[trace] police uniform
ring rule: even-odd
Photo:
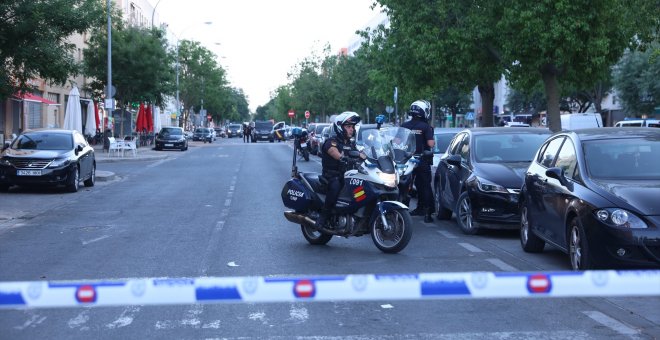
[[[434,209],[434,204],[431,183],[432,178],[431,167],[433,160],[432,156],[422,156],[420,162],[413,172],[415,176],[415,184],[418,194],[417,212],[428,214],[432,213]],[[418,118],[414,118],[406,122],[401,126],[412,131],[415,136],[416,144],[415,154],[420,154],[424,151],[432,149],[428,145],[428,140],[434,140],[433,129],[426,121]]]
[[[326,198],[324,204],[324,211],[327,213],[331,212],[334,208],[343,185],[343,177],[345,170],[345,166],[343,162],[335,159],[327,153],[331,147],[337,148],[339,152],[345,155],[351,150],[353,150],[351,143],[347,143],[337,136],[333,136],[325,141],[322,147],[322,175],[328,182],[327,187]]]

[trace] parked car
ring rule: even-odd
[[[269,121],[254,121],[254,127],[252,131],[252,142],[263,141],[270,141],[270,134],[274,124]]]
[[[310,143],[311,153],[317,155],[319,155],[321,146],[320,141],[322,136],[323,128],[330,126],[330,124],[328,123],[320,123],[315,125],[314,130],[312,133],[310,130],[310,138],[309,136]]]
[[[216,134],[216,136],[222,138],[227,138],[225,130],[223,127],[215,127],[214,130]]]
[[[446,152],[450,142],[457,133],[463,130],[462,128],[434,128],[434,139],[435,145],[433,149],[433,161],[431,169],[434,174],[439,163],[441,156]]]
[[[196,128],[194,133],[193,136],[193,141],[204,141],[205,144],[207,142],[212,143],[216,138],[214,129],[210,128]]]
[[[187,140],[192,140],[194,133],[191,131],[184,131],[184,135]]]
[[[549,130],[538,128],[492,127],[468,129],[461,131],[452,139],[446,153],[442,156],[435,173],[437,214],[439,219],[449,219],[455,212],[459,226],[465,234],[477,234],[482,228],[505,229],[514,229],[519,227],[520,218],[518,202],[518,198],[524,175],[537,149],[551,134]]]
[[[571,266],[575,271],[596,268],[644,267],[660,268],[660,156],[660,130],[653,128],[600,128],[558,133],[549,138],[539,149],[526,174],[520,197],[521,214],[520,237],[522,248],[528,252],[542,252],[546,243],[553,245],[569,255]]]
[[[632,119],[628,120],[625,120],[617,122],[614,126],[617,127],[656,127],[656,128],[660,127],[660,120],[656,119]]]
[[[10,186],[17,185],[27,185],[52,186],[63,185],[68,192],[78,192],[80,181],[84,181],[84,186],[91,187],[95,185],[96,175],[96,164],[94,150],[88,143],[83,135],[75,130],[49,129],[38,129],[24,132],[11,142],[10,146],[5,148],[0,156],[0,191],[7,191]]]
[[[286,126],[285,122],[279,122],[275,124],[274,124],[271,130],[270,135],[270,142],[273,143],[274,141],[278,141],[278,142],[286,140],[285,133]]]
[[[185,136],[183,128],[179,127],[163,127],[157,135],[156,137],[155,150],[172,149],[178,149],[185,152],[188,148],[188,140]]]
[[[229,138],[233,137],[237,137],[242,138],[243,136],[243,126],[240,124],[228,124],[227,127],[227,135]]]

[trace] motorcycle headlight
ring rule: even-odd
[[[49,168],[53,168],[65,166],[71,163],[71,160],[67,158],[60,158],[52,161],[48,166]]]
[[[500,185],[494,183],[483,178],[478,177],[476,178],[477,182],[477,186],[480,191],[485,192],[491,192],[510,193],[507,189]]]
[[[378,172],[379,177],[384,183],[385,186],[392,188],[396,187],[398,183],[397,182],[397,178],[396,174],[388,174],[380,172],[379,174]]]
[[[607,224],[617,227],[636,229],[643,229],[648,228],[645,222],[638,217],[633,213],[623,209],[615,208],[607,208],[605,209],[600,209],[595,212],[596,218],[601,221]]]

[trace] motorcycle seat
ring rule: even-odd
[[[305,179],[311,186],[314,192],[319,193],[325,194],[327,186],[327,180],[322,176],[321,176],[317,173],[302,173],[302,175]]]

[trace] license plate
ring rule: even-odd
[[[165,144],[164,145],[164,146],[169,147],[173,147],[173,144],[169,143],[170,144],[167,143]]]
[[[302,148],[307,147],[307,144],[305,143],[301,143],[300,145]]]
[[[17,175],[20,176],[41,176],[42,174],[41,170],[17,170]]]

